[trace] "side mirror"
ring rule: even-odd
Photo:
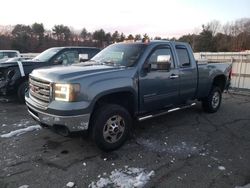
[[[169,55],[160,55],[158,56],[157,57],[157,63],[156,61],[157,65],[157,68],[158,70],[169,71],[171,67],[171,56]]]
[[[80,62],[84,62],[89,60],[89,55],[87,54],[79,54],[79,60]]]

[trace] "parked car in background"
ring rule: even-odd
[[[21,61],[30,60],[33,58],[25,57],[12,57],[14,58],[10,58],[5,61],[6,62],[12,62]]]
[[[0,50],[0,63],[7,61],[9,58],[16,58],[14,57],[20,58],[21,56],[19,51],[15,50]]]
[[[175,42],[169,41],[152,41],[152,42],[120,43],[114,44],[109,46],[100,52],[87,63],[73,64],[68,67],[55,67],[38,69],[33,71],[30,75],[30,88],[25,97],[29,112],[32,117],[42,125],[52,127],[60,133],[66,136],[71,132],[85,130],[89,131],[98,147],[106,151],[114,150],[122,145],[126,140],[132,126],[132,119],[136,119],[140,121],[192,106],[198,101],[202,101],[204,110],[211,113],[215,112],[219,109],[222,98],[222,93],[229,79],[231,65],[226,63],[210,64],[209,63],[197,64],[194,58],[192,48],[186,43]]]
[[[91,47],[55,47],[47,50],[43,52],[31,60],[26,60],[18,61],[14,60],[13,62],[4,62],[0,64],[0,95],[6,95],[16,94],[20,102],[24,102],[24,97],[25,91],[28,87],[28,82],[29,74],[35,69],[42,67],[60,65],[65,65],[65,66],[80,62],[80,56],[82,61],[86,61],[90,59],[100,51],[100,49]]]

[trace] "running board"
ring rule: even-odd
[[[149,114],[145,116],[139,117],[138,118],[139,121],[141,121],[152,118],[163,115],[176,111],[184,109],[189,108],[196,105],[196,103],[192,103],[192,104],[179,107],[178,107],[171,109],[170,109],[166,111],[161,112],[154,114]]]

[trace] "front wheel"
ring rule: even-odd
[[[97,109],[94,114],[93,119],[92,135],[95,142],[99,148],[105,151],[111,151],[116,149],[122,146],[127,139],[129,135],[130,129],[132,122],[131,116],[127,110],[123,107],[118,105],[112,104],[107,104]]]
[[[29,83],[28,85],[28,81],[25,81],[21,83],[18,88],[17,92],[17,96],[20,103],[24,103],[25,101],[25,92],[27,91]]]
[[[212,113],[216,112],[219,108],[221,104],[222,96],[222,95],[221,91],[219,87],[213,87],[209,94],[206,98],[202,100],[202,104],[204,111],[211,113]]]

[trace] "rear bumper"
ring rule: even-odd
[[[51,114],[44,112],[32,105],[32,100],[26,96],[26,106],[27,104],[29,114],[37,121],[40,123],[51,127],[60,126],[66,127],[70,132],[80,131],[87,130],[89,125],[90,114],[88,113],[83,114],[79,115],[57,115]]]

